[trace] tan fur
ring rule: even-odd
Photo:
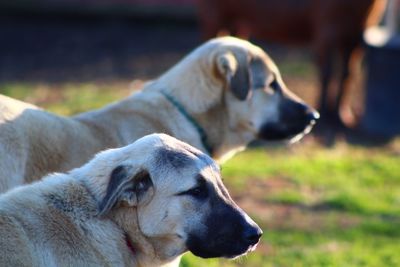
[[[278,116],[277,98],[265,88],[252,92],[246,101],[240,101],[234,96],[229,88],[232,84],[229,80],[241,71],[250,72],[246,67],[250,59],[260,59],[266,67],[259,75],[264,75],[268,84],[274,74],[282,87],[286,90],[277,68],[270,58],[259,48],[246,41],[230,37],[225,37],[212,40],[199,47],[158,79],[149,83],[139,92],[123,100],[98,110],[87,112],[71,118],[62,117],[44,111],[36,107],[4,96],[0,96],[0,176],[0,192],[21,184],[35,180],[51,172],[69,170],[82,164],[98,151],[108,148],[124,146],[147,134],[158,132],[164,132],[205,151],[198,132],[193,126],[159,91],[164,91],[176,98],[207,132],[209,142],[213,149],[212,158],[222,161],[242,149],[251,141],[257,138],[257,131],[265,121],[276,121]]]
[[[199,173],[212,185],[220,200],[225,203],[231,200],[216,191],[221,185],[218,166],[209,158],[197,150],[169,136],[153,134],[142,138],[130,145],[122,148],[109,150],[99,154],[87,164],[66,174],[55,174],[35,183],[19,187],[4,194],[0,198],[0,266],[129,266],[133,267],[178,266],[181,255],[188,250],[184,243],[189,231],[201,232],[201,221],[204,214],[201,210],[193,208],[190,199],[176,194],[193,186]],[[141,170],[148,170],[155,188],[147,191],[148,196],[145,203],[136,196],[137,202],[126,202],[124,197],[113,205],[110,211],[100,215],[99,206],[109,188],[111,173],[118,166],[127,166],[131,172],[125,179],[133,179],[128,181],[134,183],[133,176]],[[181,153],[191,160],[181,168],[173,169],[161,160],[157,160],[161,148]],[[126,236],[130,241],[134,249],[133,254],[126,242]]]

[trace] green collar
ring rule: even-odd
[[[207,140],[207,135],[204,129],[197,122],[186,110],[175,98],[163,91],[159,91],[172,105],[176,107],[176,108],[193,126],[198,132],[203,146],[206,150],[207,153],[211,156],[213,151]]]

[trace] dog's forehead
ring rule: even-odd
[[[156,152],[156,159],[157,173],[164,169],[164,173],[169,175],[163,175],[163,181],[170,185],[175,185],[170,189],[175,192],[187,190],[199,183],[199,178],[204,179],[212,183],[216,183],[219,178],[219,166],[208,156],[197,150],[192,150],[189,145],[190,150],[172,149],[169,147],[161,147]],[[179,182],[170,182],[173,181],[179,180]]]
[[[181,169],[189,165],[192,165],[194,160],[189,154],[184,151],[173,149],[172,149],[165,147],[160,147],[156,152],[155,151],[157,164],[155,165],[162,166],[167,166],[167,165],[177,169]]]
[[[172,147],[161,147],[157,149],[156,153],[156,157],[157,165],[164,165],[162,166],[169,165],[176,169],[182,169],[190,167],[194,167],[200,170],[207,166],[212,166],[212,168],[217,170],[218,168],[215,162],[208,156],[199,151],[195,150],[188,146],[189,147],[170,148]]]
[[[217,183],[221,180],[220,175],[220,171],[219,166],[215,165],[207,165],[202,167],[199,172],[202,175],[200,176],[204,178],[208,181],[216,184]]]

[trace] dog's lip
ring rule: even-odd
[[[305,128],[303,132],[305,134],[311,133],[310,132],[315,124],[316,124],[316,121],[314,120],[312,120]]]
[[[250,249],[249,247],[248,252],[252,252],[255,251],[258,245],[258,242],[257,244],[250,246]]]
[[[226,258],[233,260],[246,255],[247,254],[256,250],[257,246],[259,243],[259,242],[256,244],[248,246],[248,248],[243,252],[239,254],[231,255],[223,256]]]
[[[286,136],[285,138],[273,140],[266,140],[261,137],[260,136],[259,134],[257,137],[257,139],[262,140],[264,140],[268,142],[282,142],[292,144],[297,142],[302,139],[305,135],[309,134],[316,123],[316,120],[311,120],[304,128],[302,131],[298,131],[297,133]]]
[[[254,248],[253,250],[253,246],[251,247],[250,247],[244,252],[240,254],[233,255],[229,255],[224,258],[226,258],[232,260],[239,258],[246,255],[250,252],[254,251],[256,249]]]
[[[305,127],[303,131],[288,138],[290,144],[291,144],[295,143],[301,139],[306,135],[309,134],[316,123],[316,120],[311,120],[309,124]]]
[[[310,127],[311,125],[311,127],[315,125],[317,122],[317,120],[311,120],[308,126],[306,127]]]

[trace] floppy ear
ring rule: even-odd
[[[136,170],[131,166],[118,166],[112,171],[106,193],[105,197],[102,200],[99,207],[99,215],[103,215],[110,211],[118,202],[132,207],[148,202],[154,194],[154,189],[152,181],[148,171],[144,170]]]
[[[217,65],[219,72],[223,75],[226,80],[228,86],[232,93],[240,100],[245,100],[249,97],[251,92],[250,90],[251,84],[250,86],[249,67],[248,60],[246,56],[240,57],[236,56],[231,52],[227,52],[217,57]]]
[[[250,70],[251,84],[251,88],[256,89],[261,88],[265,88],[266,84],[266,77],[267,79],[266,72],[266,66],[264,62],[261,58],[255,58],[251,60],[249,70]]]

